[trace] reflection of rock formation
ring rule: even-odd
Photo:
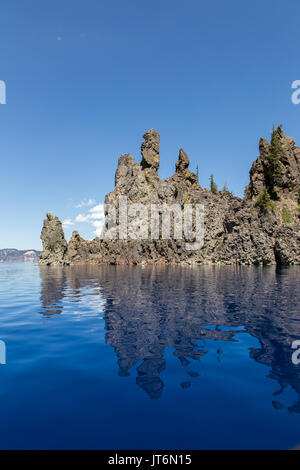
[[[159,398],[163,390],[164,384],[160,377],[160,373],[165,369],[166,365],[166,361],[161,358],[154,358],[146,358],[141,365],[137,367],[138,376],[136,382],[140,387],[146,391],[151,398]]]
[[[41,286],[41,301],[43,309],[41,312],[43,315],[47,315],[60,314],[62,311],[61,301],[64,296],[64,291],[66,283],[66,276],[64,270],[59,268],[53,267],[46,268],[48,267],[40,266]]]
[[[300,271],[298,267],[278,269],[274,267],[263,268],[223,267],[177,267],[171,266],[151,267],[88,266],[41,268],[42,286],[41,300],[46,314],[53,313],[64,296],[68,285],[68,295],[73,301],[81,297],[83,289],[94,287],[103,296],[106,333],[106,343],[113,347],[118,358],[119,376],[128,376],[132,368],[137,365],[137,385],[143,388],[151,398],[160,398],[164,385],[160,375],[167,366],[165,348],[174,348],[173,354],[184,367],[206,354],[212,344],[207,339],[235,341],[235,328],[243,326],[243,330],[259,340],[261,348],[252,348],[249,353],[251,358],[271,368],[268,377],[278,381],[280,389],[272,398],[274,409],[281,409],[280,395],[289,384],[297,393],[299,400],[287,409],[292,412],[300,412],[300,367],[291,363],[291,343],[300,337],[300,294],[298,288]],[[190,370],[191,384],[197,373]],[[182,388],[188,388],[187,382],[182,382]],[[221,352],[217,354],[220,360]]]

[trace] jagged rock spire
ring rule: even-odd
[[[190,161],[189,160],[188,156],[184,150],[182,149],[180,149],[178,159],[176,163],[176,173],[181,174],[185,172],[185,171],[189,166]]]
[[[160,158],[159,151],[160,135],[155,129],[151,129],[143,135],[144,141],[141,146],[142,161],[141,164],[143,169],[148,168],[153,168],[157,170],[159,168]]]
[[[67,251],[67,242],[66,242],[61,222],[58,217],[54,216],[52,212],[48,212],[44,221],[44,222],[41,234],[41,238],[43,246],[43,250],[40,256],[41,259],[40,264],[63,264],[65,255]]]
[[[190,164],[189,158],[185,151],[182,149],[180,149],[178,159],[176,163],[176,168],[175,175],[172,177],[179,181],[183,182],[188,185],[191,185],[198,184],[197,176],[189,170],[189,162]]]

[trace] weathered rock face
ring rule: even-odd
[[[255,206],[255,201],[266,186],[266,169],[270,147],[268,140],[261,139],[259,145],[260,155],[250,169],[250,182],[246,197],[241,199],[226,191],[221,191],[216,194],[200,187],[196,175],[189,171],[189,159],[184,150],[180,149],[174,175],[161,181],[157,172],[159,165],[159,134],[153,128],[144,134],[144,141],[141,146],[142,160],[139,164],[128,154],[120,155],[115,178],[115,189],[106,196],[105,203],[118,208],[119,196],[126,196],[128,207],[141,202],[149,211],[152,204],[162,205],[167,204],[184,208],[186,204],[203,204],[205,212],[204,224],[205,228],[204,243],[202,249],[192,250],[186,249],[186,238],[146,239],[96,239],[87,242],[75,231],[67,246],[59,219],[48,213],[42,230],[43,250],[41,257],[41,264],[69,264],[86,262],[95,263],[126,264],[165,263],[190,264],[240,264],[244,265],[259,264],[300,264],[300,221],[297,198],[300,185],[299,169],[300,149],[296,147],[293,139],[285,136],[281,126],[277,130],[282,150],[280,163],[282,167],[282,180],[278,188],[281,198],[270,211]],[[290,211],[289,216],[282,217],[283,209]],[[120,221],[117,215],[116,231],[118,231]],[[103,232],[108,233],[107,226]]]
[[[74,262],[79,261],[86,258],[87,257],[89,253],[88,244],[89,242],[84,240],[79,234],[77,231],[73,231],[72,236],[68,244],[68,248],[67,255],[70,261],[70,262]]]
[[[65,239],[63,230],[62,225],[59,219],[50,212],[48,212],[42,229],[41,237],[43,246],[43,250],[40,255],[40,264],[52,265],[55,264],[64,264],[68,263],[67,258],[67,243]]]
[[[153,129],[151,129],[144,134],[143,137],[145,139],[141,146],[142,160],[141,164],[143,169],[148,168],[152,168],[157,170],[159,168],[160,158],[159,151],[160,137],[157,131]]]
[[[285,225],[280,228],[276,235],[275,249],[274,247],[275,258],[278,264],[283,265],[296,264],[300,264],[300,223],[294,227]]]
[[[250,183],[248,187],[248,197],[252,199],[257,198],[264,188],[265,186],[265,168],[264,163],[267,157],[269,151],[269,147],[270,147],[269,143],[265,138],[261,138],[259,142],[259,149],[260,155],[254,162],[250,170]]]

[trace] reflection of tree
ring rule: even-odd
[[[282,409],[280,395],[289,384],[299,394],[299,401],[287,409],[293,412],[300,412],[300,368],[291,363],[291,342],[300,338],[300,295],[298,288],[300,268],[294,267],[280,269],[273,267],[185,267],[163,266],[150,267],[90,266],[64,268],[41,268],[42,287],[41,298],[45,314],[60,313],[58,306],[68,285],[68,296],[73,301],[81,297],[83,288],[96,287],[104,298],[104,315],[106,331],[106,343],[113,347],[118,358],[119,376],[127,376],[137,363],[142,362],[137,368],[137,384],[144,389],[151,398],[160,398],[164,385],[160,376],[166,365],[165,348],[174,348],[173,353],[184,367],[206,354],[210,344],[199,340],[213,339],[234,342],[234,328],[243,326],[245,331],[260,341],[260,348],[252,348],[249,353],[251,358],[270,367],[269,377],[278,381],[280,389],[278,394],[274,394],[273,405],[275,409]],[[184,382],[183,388],[191,386]],[[218,357],[220,361],[222,356],[220,351]]]

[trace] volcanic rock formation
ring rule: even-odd
[[[241,264],[245,265],[258,264],[300,264],[300,148],[296,147],[294,140],[283,133],[282,125],[273,130],[270,144],[266,139],[261,139],[259,145],[260,154],[250,169],[250,181],[243,199],[234,196],[225,190],[216,193],[200,187],[196,175],[189,170],[189,159],[184,150],[180,149],[174,175],[169,178],[160,180],[158,170],[160,161],[159,148],[160,136],[153,128],[145,133],[141,148],[142,160],[139,164],[128,154],[120,155],[115,178],[115,189],[106,196],[105,203],[118,209],[119,196],[126,196],[128,208],[134,204],[143,204],[148,210],[154,204],[176,204],[183,208],[187,205],[203,204],[205,213],[204,225],[205,231],[203,247],[196,250],[187,250],[185,238],[155,239],[107,238],[108,232],[117,234],[120,227],[120,212],[116,218],[116,226],[112,228],[107,220],[102,237],[87,242],[75,231],[67,245],[59,219],[48,212],[41,235],[43,246],[40,263],[48,265],[59,264],[92,263],[127,264],[171,263],[178,264]]]

